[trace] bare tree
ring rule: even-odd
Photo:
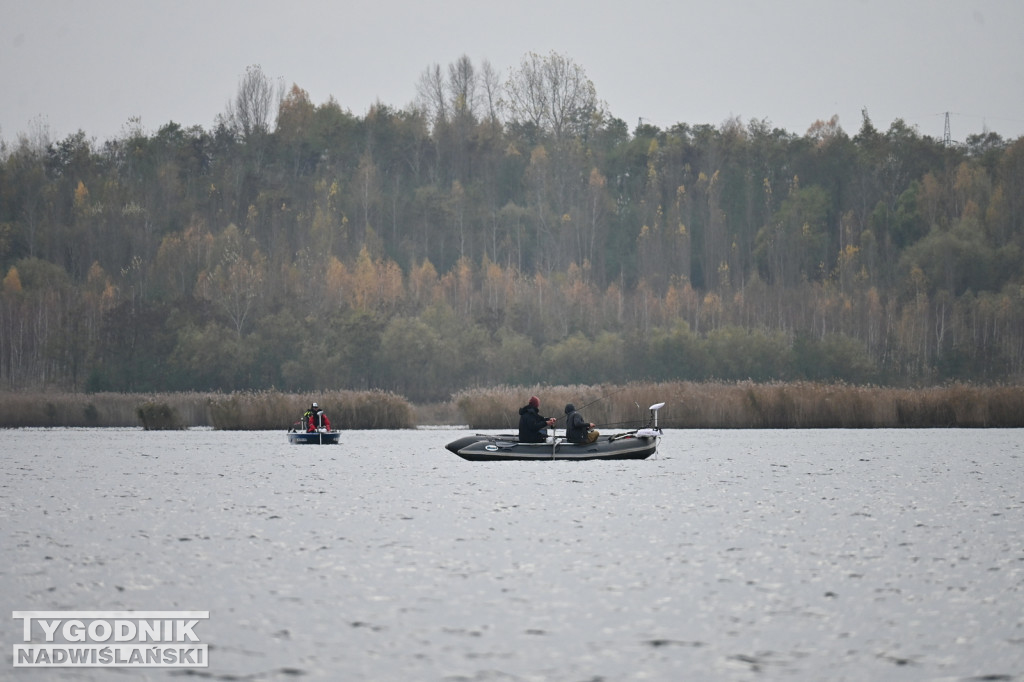
[[[485,59],[481,67],[480,80],[480,84],[483,89],[483,94],[487,111],[487,118],[492,122],[498,121],[498,106],[501,94],[501,89],[500,76],[488,60]]]
[[[532,124],[541,129],[546,118],[548,94],[544,81],[542,65],[543,59],[540,55],[532,52],[523,58],[518,70],[513,72],[506,83],[504,90],[506,98],[502,100],[503,107],[507,109],[512,119]]]
[[[270,78],[264,74],[259,65],[250,65],[239,83],[238,91],[233,102],[229,102],[227,115],[230,122],[247,138],[255,134],[265,134],[269,132],[271,115],[278,111],[283,95],[283,86],[275,87]]]
[[[473,65],[468,56],[464,55],[448,67],[449,75],[447,87],[449,92],[451,107],[456,117],[464,120],[475,118],[477,113],[477,79]]]
[[[419,104],[435,124],[446,121],[448,117],[448,110],[445,90],[446,86],[440,65],[435,63],[423,72],[417,85],[417,96]]]
[[[556,140],[585,133],[601,113],[601,106],[597,98],[596,89],[581,67],[566,56],[552,52],[545,57],[531,52],[524,57],[518,70],[511,74],[505,86],[506,99],[502,101],[513,119],[529,122],[551,133]]]

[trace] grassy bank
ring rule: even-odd
[[[0,393],[0,428],[61,426],[66,427],[138,427],[166,429],[196,427],[210,427],[227,430],[285,430],[298,419],[314,399],[325,409],[335,429],[401,429],[414,427],[414,409],[404,397],[379,391],[330,391],[312,395],[262,391],[226,394],[214,393],[125,394],[121,393],[78,394],[74,393],[22,392]]]
[[[464,391],[453,398],[465,423],[472,428],[512,429],[517,426],[518,410],[533,395],[540,397],[542,415],[562,417],[564,404],[572,402],[588,421],[614,428],[635,426],[648,418],[647,406],[659,402],[667,403],[659,414],[659,424],[669,428],[1013,428],[1024,427],[1024,386],[980,386],[959,384],[915,389],[854,386],[803,382],[758,384],[753,382],[723,383],[670,382],[657,384],[639,383],[622,386],[502,387]]]

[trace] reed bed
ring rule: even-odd
[[[414,405],[414,415],[415,424],[430,427],[465,427],[463,417],[456,403],[451,400],[441,402],[420,403]]]
[[[541,399],[541,415],[563,417],[562,407],[571,401],[587,420],[607,428],[632,428],[642,424],[648,417],[647,407],[658,402],[666,402],[659,414],[659,425],[669,428],[995,428],[1024,428],[1024,386],[981,386],[962,384],[912,389],[805,382],[782,383],[669,382],[628,384],[623,386],[565,386],[501,387],[463,391],[453,398],[470,429],[515,429],[518,423],[518,410],[534,394]]]
[[[333,427],[344,429],[404,429],[414,427],[414,409],[404,397],[381,391],[330,391],[311,396],[304,394],[288,394],[275,391],[262,391],[225,394],[192,392],[150,394],[102,393],[90,394],[72,393],[16,392],[0,393],[0,428],[35,427],[127,427],[168,428],[209,427],[222,430],[259,430],[288,429],[315,399],[327,412]],[[153,420],[152,415],[160,415],[161,419]]]
[[[659,425],[670,428],[1024,428],[1024,386],[955,384],[921,388],[895,388],[812,383],[696,382],[636,383],[621,385],[587,385],[477,388],[460,392],[447,402],[419,409],[397,394],[380,391],[330,391],[314,395],[265,391],[224,394],[191,392],[154,394],[14,392],[0,393],[0,428],[35,427],[125,427],[170,428],[207,427],[224,430],[269,430],[290,428],[314,399],[325,409],[335,429],[404,429],[422,425],[463,425],[475,429],[517,429],[519,409],[535,394],[541,399],[541,414],[559,418],[558,427],[564,427],[564,405],[572,402],[588,420],[606,429],[634,428],[647,422],[650,404],[666,402],[659,415]]]
[[[571,403],[581,412],[586,420],[605,427],[633,428],[645,424],[649,417],[649,405],[667,400],[661,384],[631,383],[624,386],[590,385],[513,387],[504,386],[485,389],[472,389],[458,393],[453,399],[469,428],[484,429],[518,429],[518,410],[528,403],[530,397],[536,395],[541,400],[540,412],[543,416],[558,418],[557,428],[564,428],[565,406]]]
[[[139,409],[146,405],[165,405],[172,411],[183,426],[210,426],[207,401],[210,394],[200,393],[96,393],[92,394],[40,392],[0,392],[0,428],[33,427],[137,427],[142,425]]]

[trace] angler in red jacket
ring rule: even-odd
[[[331,430],[330,420],[322,409],[320,409],[318,403],[314,402],[309,412],[307,432],[315,432],[321,429],[328,431]]]

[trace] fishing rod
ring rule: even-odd
[[[607,422],[599,424],[595,424],[595,428],[619,428],[623,427],[630,428],[641,428],[650,424],[653,416],[644,418],[641,413],[637,418],[629,420],[617,422]],[[638,411],[642,413],[642,409],[639,404],[634,400],[634,405],[636,405]],[[661,405],[656,407],[661,407]]]
[[[585,409],[605,399],[615,395],[629,388],[629,386],[624,386],[612,392],[604,395],[580,407],[576,408],[577,413]],[[556,422],[563,419],[567,418],[568,415],[563,415],[555,418]]]
[[[631,427],[635,425],[644,423],[644,419],[635,419],[631,420],[616,422],[607,422],[595,424],[595,428],[608,428]]]

